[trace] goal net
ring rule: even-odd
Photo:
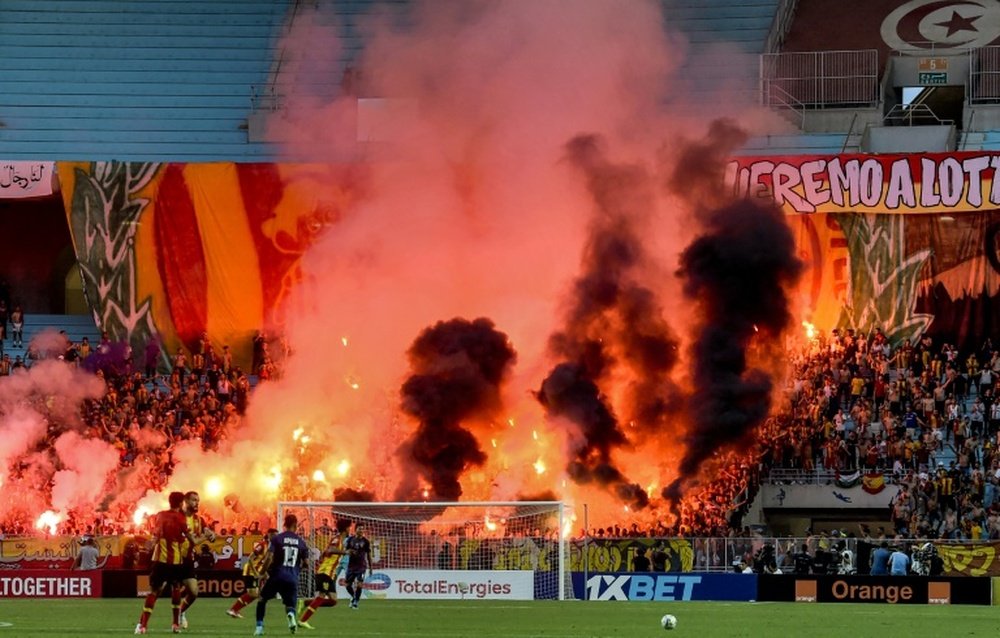
[[[363,526],[372,548],[372,575],[365,580],[363,595],[369,597],[424,599],[501,599],[516,600],[539,599],[563,599],[573,594],[568,569],[568,546],[564,538],[564,507],[562,502],[523,502],[413,503],[335,502],[279,502],[278,525],[288,513],[294,513],[299,520],[300,532],[312,549],[308,569],[303,569],[300,595],[312,595],[316,563],[320,553],[341,529],[349,536],[357,526]],[[339,595],[345,596],[342,573],[337,576]]]

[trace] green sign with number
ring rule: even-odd
[[[920,72],[918,75],[918,83],[922,85],[946,85],[947,83],[948,76],[947,72]]]

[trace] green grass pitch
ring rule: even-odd
[[[321,609],[312,620],[315,630],[300,628],[297,636],[315,637],[512,638],[567,638],[683,636],[702,638],[730,637],[821,638],[995,636],[1000,628],[1000,610],[979,606],[906,606],[850,604],[585,602],[581,601],[551,602],[396,601],[364,600],[357,612],[344,605]],[[0,602],[0,637],[132,636],[140,610],[140,599],[54,600],[7,599]],[[181,634],[193,636],[250,636],[254,630],[253,605],[244,610],[246,618],[237,620],[224,615],[230,600],[202,598],[188,613],[190,628]],[[288,636],[281,604],[269,603],[264,635]],[[170,605],[159,603],[151,620],[148,635],[170,636]],[[678,628],[667,633],[660,627],[659,618],[669,612],[678,618]]]

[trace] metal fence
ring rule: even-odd
[[[764,53],[761,57],[761,78],[762,98],[764,105],[774,108],[796,108],[798,104],[809,109],[832,108],[857,108],[878,106],[880,99],[878,51],[873,50]]]
[[[843,474],[852,472],[855,470],[836,471],[818,467],[812,470],[784,468],[769,468],[762,474],[761,482],[767,484],[786,485],[790,484],[805,485],[827,485],[832,484]],[[878,470],[882,475],[886,484],[891,485],[899,483],[901,478],[890,470]]]
[[[968,97],[969,103],[975,105],[1000,104],[1000,46],[988,46],[970,50],[970,73],[968,91]]]
[[[671,539],[597,538],[575,539],[570,543],[571,569],[590,572],[608,570],[608,558],[601,554],[601,547],[630,546],[627,555],[622,556],[618,570],[627,571],[631,569],[631,560],[639,546],[650,547],[657,543],[672,557],[667,563],[667,571],[686,569],[689,563],[692,572],[707,573],[733,573],[742,561],[754,571],[761,571],[762,562],[772,562],[783,573],[792,573],[794,568],[794,556],[804,550],[814,560],[812,573],[842,574],[857,573],[868,573],[871,553],[883,540],[864,539],[846,534],[844,529],[839,536],[827,535],[804,537],[706,537]],[[921,569],[918,552],[926,545],[943,550],[949,546],[980,547],[989,554],[992,542],[935,539],[930,545],[926,539],[907,539],[893,538],[886,540],[890,547],[904,551],[915,560],[910,570],[920,575]],[[850,552],[849,562],[843,559],[843,549]],[[683,558],[676,555],[688,552],[689,556]]]

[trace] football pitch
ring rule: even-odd
[[[838,604],[747,603],[558,602],[407,601],[365,600],[356,612],[343,605],[321,609],[310,622],[316,629],[299,628],[297,636],[321,637],[506,638],[573,638],[671,636],[724,637],[776,637],[843,638],[882,637],[995,636],[1000,628],[1000,610],[982,606],[942,606]],[[54,600],[5,599],[0,604],[0,637],[126,636],[132,634],[142,605],[139,599]],[[254,632],[253,605],[245,610],[245,619],[233,619],[224,614],[230,600],[202,598],[188,613],[190,627],[181,635],[202,636],[250,636]],[[289,636],[280,605],[269,603],[264,635]],[[158,606],[149,624],[149,635],[171,636],[169,603]],[[668,612],[678,617],[678,627],[668,633],[660,627],[660,617]]]

